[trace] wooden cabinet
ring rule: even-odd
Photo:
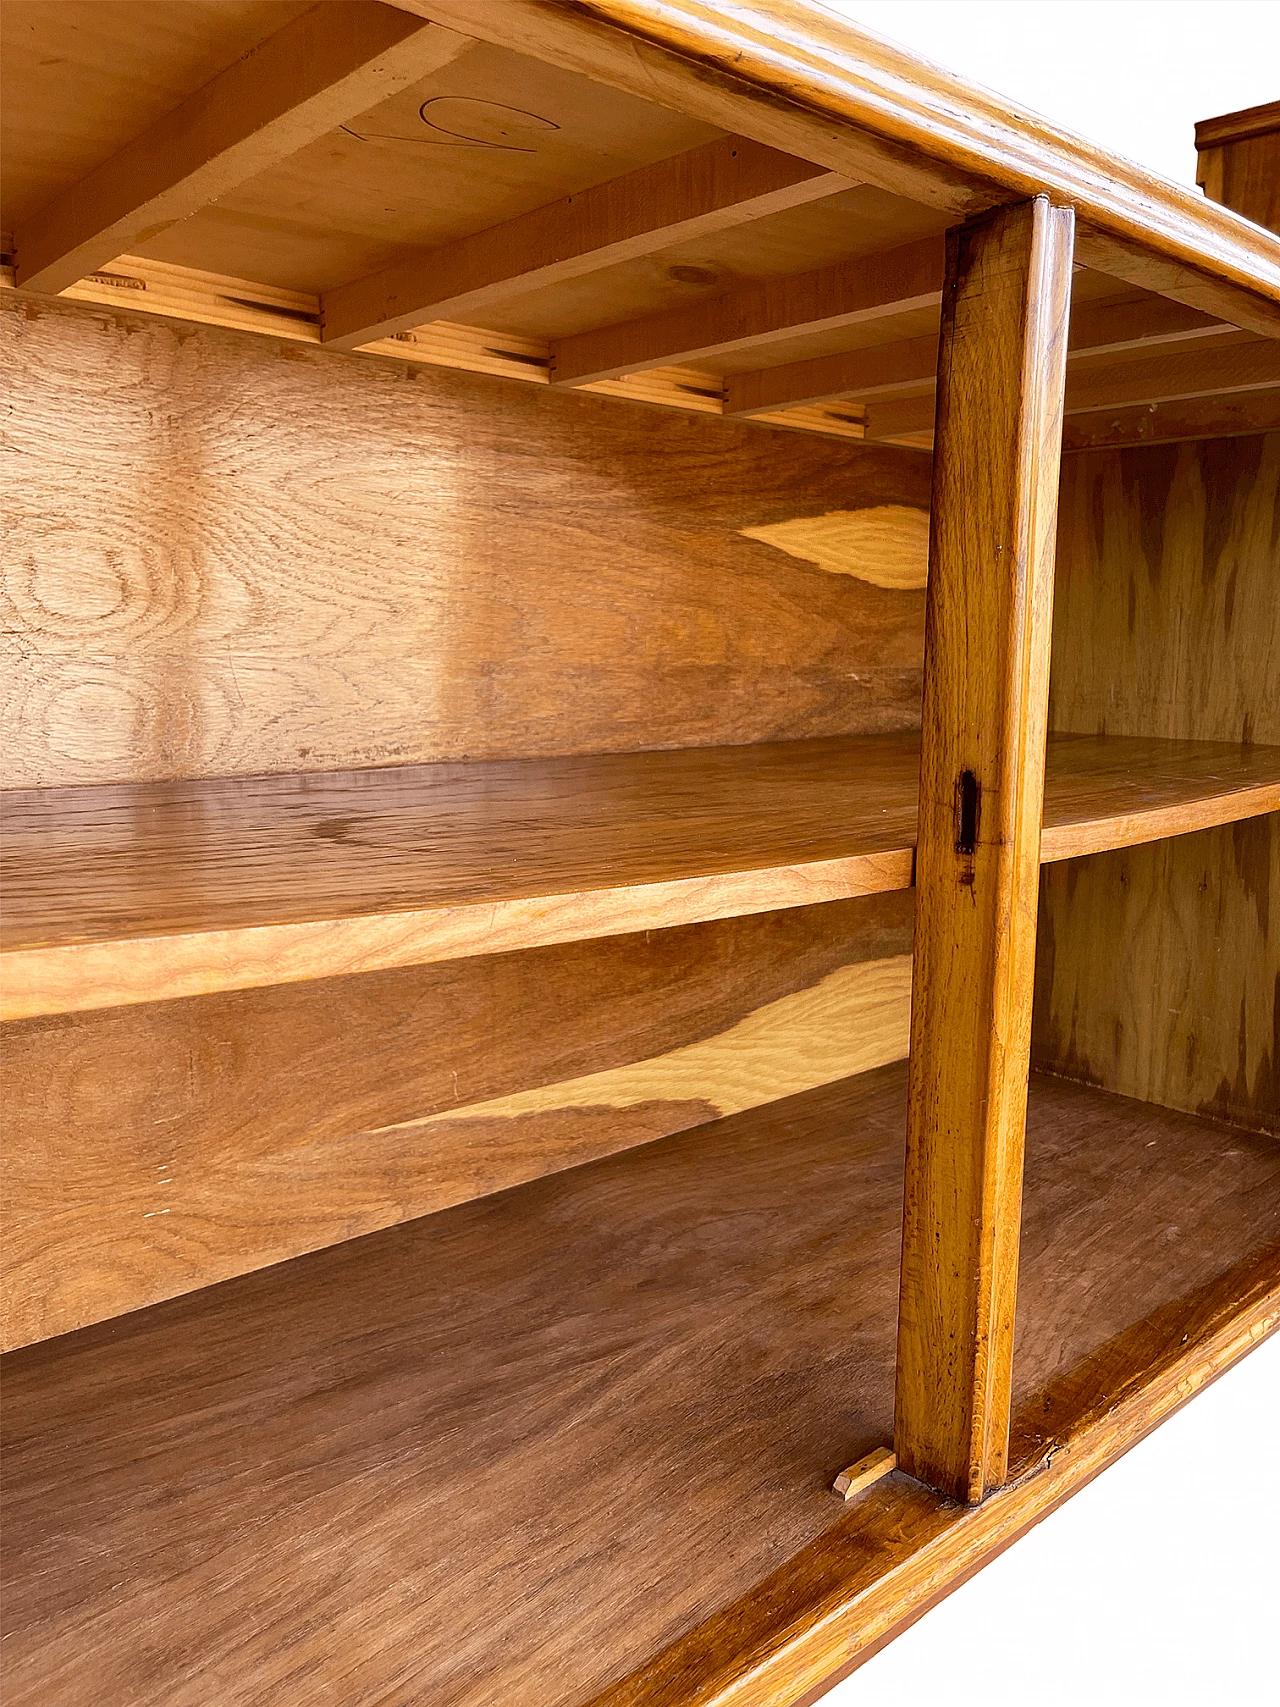
[[[1235,216],[1226,166],[1203,197],[1151,178],[811,8],[471,0],[230,6],[37,0],[8,8],[6,375],[5,1211],[6,1686],[12,1707],[430,1701],[434,1707],[737,1707],[811,1700],[1280,1323],[1280,596],[1280,238]],[[1201,127],[1202,155],[1264,134],[1239,114]]]

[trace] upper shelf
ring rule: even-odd
[[[13,1018],[188,996],[450,959],[777,909],[911,886],[917,805],[918,736],[889,734],[736,747],[132,785],[17,791],[7,793],[3,1018]],[[1280,748],[1066,735],[1050,739],[1041,859],[1052,861],[1178,834],[1280,808]]]

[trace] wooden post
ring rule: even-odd
[[[999,210],[949,234],[939,359],[924,688],[910,1081],[895,1436],[898,1467],[964,1502],[975,1503],[1005,1475],[1034,962],[1057,502],[1074,216],[1039,198]]]

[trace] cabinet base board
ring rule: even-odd
[[[1274,1250],[1223,1277],[1201,1300],[1203,1336],[1179,1349],[1120,1401],[1104,1407],[978,1507],[961,1507],[893,1469],[869,1472],[875,1490],[811,1545],[745,1596],[693,1630],[645,1667],[594,1698],[589,1707],[809,1707],[1091,1481],[1280,1326],[1280,1253]],[[844,1473],[835,1485],[867,1468],[875,1452]],[[1230,1299],[1232,1281],[1245,1282],[1244,1295]]]

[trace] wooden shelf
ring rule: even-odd
[[[657,928],[911,886],[919,756],[916,735],[892,735],[511,762],[8,792],[6,799],[5,1019],[275,984]],[[1280,808],[1280,748],[1064,735],[1050,740],[1042,857],[1047,862],[1183,833]]]
[[[840,1468],[891,1437],[906,1066],[899,1064],[11,1354],[4,1362],[7,1447],[5,1635],[8,1707],[190,1701],[430,1700],[437,1707],[477,1707],[495,1701],[592,1702],[717,1700],[723,1677],[846,1604],[845,1640],[872,1640],[879,1594],[898,1621],[911,1615],[939,1548],[974,1562],[1095,1468],[1138,1404],[1147,1423],[1217,1369],[1273,1317],[1280,1272],[1280,1153],[1273,1140],[1035,1074],[1030,1106],[1014,1414],[1014,1488],[966,1511],[895,1473],[846,1508],[828,1489]],[[639,1689],[622,1681],[667,1649]]]

